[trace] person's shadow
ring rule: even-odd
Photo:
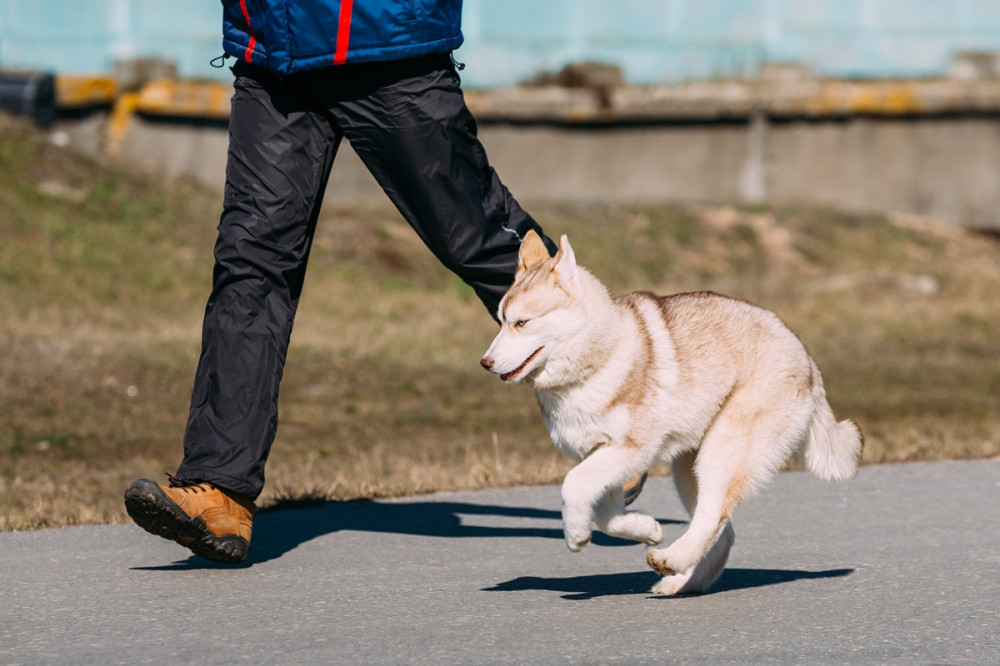
[[[384,502],[369,500],[337,501],[305,501],[283,502],[259,512],[255,518],[251,551],[246,561],[237,565],[218,564],[193,555],[186,560],[163,566],[135,568],[149,570],[168,570],[206,568],[245,568],[280,557],[303,543],[328,534],[346,530],[417,535],[452,539],[474,537],[533,538],[564,539],[561,522],[553,526],[526,526],[508,527],[465,524],[461,516],[493,516],[551,521],[561,521],[561,512],[529,507],[496,506],[456,502]],[[593,543],[602,546],[627,546],[635,543],[594,531]],[[660,519],[663,524],[683,522]]]
[[[255,518],[253,544],[247,560],[237,565],[220,564],[195,556],[168,565],[133,567],[138,570],[159,571],[219,568],[245,568],[274,559],[315,538],[345,530],[416,535],[451,539],[477,537],[564,539],[561,524],[509,527],[464,524],[462,516],[490,516],[547,521],[561,521],[561,512],[544,509],[451,502],[310,501],[284,502],[260,511]],[[483,589],[487,591],[513,592],[531,590],[562,592],[565,599],[582,600],[603,596],[648,593],[659,577],[654,571],[641,571],[558,578],[520,577]],[[848,576],[854,569],[813,571],[768,569],[726,569],[710,590],[711,593],[773,585],[797,580]],[[595,531],[592,538],[595,545],[616,547],[636,544]],[[686,521],[658,519],[663,524],[682,524]]]

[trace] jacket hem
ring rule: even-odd
[[[463,37],[460,32],[457,36],[423,43],[394,47],[353,48],[347,52],[345,64],[353,64],[399,60],[427,55],[448,53],[457,48],[463,43]],[[273,67],[270,56],[263,49],[261,43],[257,41],[252,58],[252,63],[281,74],[287,74],[334,66],[334,52],[299,58],[283,58],[279,65]],[[226,39],[223,43],[224,53],[246,63],[246,55],[249,45]]]

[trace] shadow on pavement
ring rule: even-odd
[[[724,570],[721,576],[710,589],[710,593],[715,593],[743,589],[768,586],[800,580],[834,578],[847,576],[853,573],[854,569],[847,568],[822,571],[788,570],[774,569],[748,569],[734,568]]]
[[[521,591],[536,590],[563,592],[563,599],[584,600],[599,597],[648,593],[660,576],[651,570],[638,572],[606,574],[555,578],[548,578],[528,576],[519,577],[483,590],[486,591]]]
[[[566,593],[562,598],[572,600],[584,600],[596,597],[648,593],[660,577],[653,571],[567,577],[561,578],[519,577],[483,590],[486,591],[512,591],[543,590]],[[748,569],[735,568],[726,569],[707,594],[775,585],[800,580],[831,578],[850,575],[854,569],[837,569],[825,571],[782,570],[776,569]]]
[[[186,560],[162,566],[134,567],[141,570],[171,570],[225,568],[246,568],[281,556],[301,544],[324,535],[346,530],[382,533],[406,534],[446,538],[538,538],[563,539],[560,512],[526,507],[497,506],[451,502],[383,502],[368,500],[342,502],[308,502],[287,503],[259,512],[255,519],[251,551],[246,562],[236,565],[218,564],[193,555]],[[462,517],[475,515],[519,519],[533,519],[557,522],[552,526],[493,526],[465,524]],[[594,532],[593,544],[603,546],[635,545],[631,542]],[[660,520],[664,525],[681,521]]]

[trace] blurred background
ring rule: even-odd
[[[1000,58],[1000,3],[996,0],[622,0],[465,0],[464,45],[454,54],[490,160],[506,184],[552,234],[570,233],[578,258],[616,291],[716,289],[778,310],[818,357],[838,416],[856,418],[867,433],[866,463],[1000,455]],[[0,529],[123,520],[119,492],[134,478],[173,470],[179,456],[224,179],[231,73],[221,58],[221,7],[205,0],[0,0],[0,402]],[[280,498],[343,498],[558,480],[567,466],[551,448],[529,391],[499,386],[477,367],[495,326],[466,287],[435,264],[345,143],[335,165],[282,389],[282,423],[271,460],[265,502]]]
[[[726,199],[770,204],[809,203],[856,210],[900,210],[960,224],[994,228],[1000,225],[1000,201],[994,178],[1000,143],[991,118],[1000,110],[1000,3],[986,0],[633,0],[610,7],[590,0],[467,0],[464,18],[465,44],[456,53],[473,110],[484,127],[484,142],[508,185],[526,199],[665,202]],[[173,175],[189,175],[213,186],[222,184],[225,132],[204,132],[206,124],[225,125],[231,74],[220,59],[220,6],[200,0],[154,3],[137,0],[33,1],[0,0],[0,68],[55,76],[51,81],[5,81],[4,107],[26,109],[25,95],[36,95],[35,108],[25,110],[46,123],[75,116],[76,123],[63,123],[60,139],[94,155],[110,155]],[[331,194],[343,202],[379,198],[381,193],[347,149]]]

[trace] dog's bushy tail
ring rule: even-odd
[[[840,481],[853,478],[857,473],[858,463],[864,444],[864,438],[860,427],[851,420],[836,421],[827,399],[818,369],[814,368],[814,393],[815,407],[804,449],[805,462],[808,470],[822,479]]]

